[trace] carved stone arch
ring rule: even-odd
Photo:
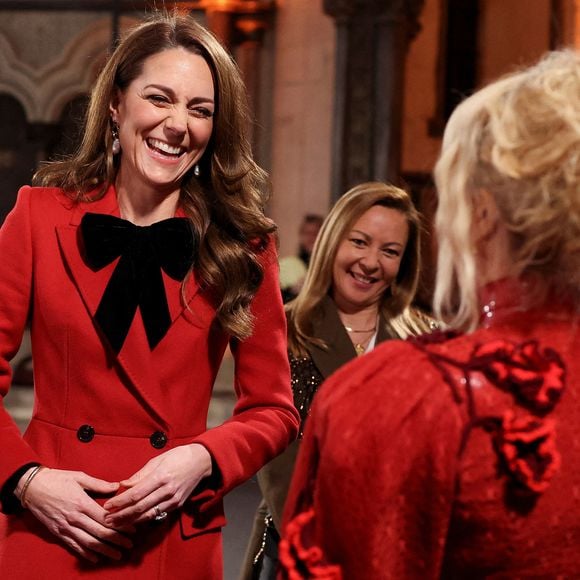
[[[35,101],[35,94],[37,90],[32,79],[33,74],[33,70],[27,63],[23,62],[18,58],[12,44],[1,32],[0,35],[0,71],[0,93],[5,93],[15,98],[23,107],[27,117],[30,121],[36,108]]]
[[[0,91],[13,95],[24,107],[29,123],[52,124],[58,122],[62,109],[71,99],[80,94],[89,92],[95,78],[110,50],[111,32],[111,21],[105,18],[97,21],[80,31],[76,37],[66,45],[58,58],[40,67],[33,67],[21,60],[7,38],[0,33],[0,54],[4,54],[0,61]],[[134,18],[121,18],[120,25],[121,30],[140,22]]]
[[[52,64],[46,72],[45,85],[47,89],[44,93],[45,98],[42,106],[44,122],[58,122],[63,109],[76,96],[89,93],[94,81],[110,52],[111,32],[111,20],[107,18],[98,21],[81,31],[79,35],[69,43],[63,52],[60,61]],[[119,25],[121,33],[139,22],[136,18],[122,17]]]
[[[0,90],[0,181],[2,187],[0,191],[0,225],[15,202],[18,189],[24,184],[28,182],[34,166],[34,151],[28,141],[28,130],[25,110],[20,101],[12,94]]]

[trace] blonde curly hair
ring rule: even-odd
[[[434,302],[435,313],[447,319],[452,327],[473,330],[479,321],[478,284],[474,245],[470,232],[478,192],[485,190],[492,195],[511,238],[513,275],[536,274],[547,286],[562,288],[580,299],[580,53],[571,49],[550,52],[533,66],[496,81],[463,102],[452,115],[445,131],[441,155],[435,167],[435,179],[440,199],[436,219],[439,242],[439,255]]]

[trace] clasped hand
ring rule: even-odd
[[[104,506],[108,513],[105,519],[106,523],[112,527],[141,523],[153,519],[156,514],[155,506],[160,511],[170,512],[182,506],[203,477],[211,475],[211,456],[203,446],[198,444],[191,444],[174,448],[152,459],[140,470],[128,479],[120,482],[121,489],[125,490],[107,501]]]
[[[32,481],[27,492],[26,503],[32,514],[71,549],[91,562],[97,562],[101,556],[117,560],[122,557],[122,550],[132,548],[133,543],[129,536],[136,531],[135,525],[153,519],[156,513],[155,507],[162,511],[170,512],[182,506],[202,478],[211,474],[211,455],[202,445],[192,444],[174,448],[152,459],[141,469],[129,478],[120,482],[110,482],[92,477],[82,472],[68,471],[56,469],[43,469]],[[101,506],[89,494],[118,494]]]

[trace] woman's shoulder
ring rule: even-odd
[[[391,340],[381,344],[371,352],[344,365],[325,382],[318,395],[321,406],[334,405],[336,400],[351,401],[358,406],[359,402],[370,405],[384,405],[403,413],[403,408],[411,408],[421,401],[427,401],[431,405],[438,401],[445,405],[452,401],[452,395],[439,370],[427,352],[418,344],[412,340]]]
[[[65,219],[75,204],[61,189],[53,187],[36,187],[27,185],[20,188],[17,195],[16,201],[7,219],[7,223],[23,223],[29,221],[39,227],[45,225],[47,226],[57,220]]]
[[[327,454],[340,456],[341,460],[362,453],[367,459],[360,459],[368,467],[378,461],[384,466],[395,457],[403,456],[408,468],[413,462],[412,457],[424,456],[429,449],[444,450],[447,454],[455,456],[461,444],[461,436],[470,420],[464,402],[456,399],[453,392],[425,351],[408,341],[393,340],[384,343],[371,352],[342,367],[323,384],[314,401],[310,420],[314,437]]]
[[[63,190],[57,187],[50,187],[26,185],[21,187],[18,193],[18,202],[25,202],[31,204],[42,206],[49,206],[54,205],[63,207],[69,209],[73,207],[75,203],[71,197]]]

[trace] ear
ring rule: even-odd
[[[473,204],[473,238],[476,245],[480,242],[486,241],[494,235],[501,220],[501,217],[494,196],[487,190],[481,189],[474,195]]]
[[[474,245],[477,268],[477,278],[480,285],[512,275],[513,271],[513,257],[511,247],[511,237],[493,195],[488,190],[479,190],[473,198],[472,238]]]
[[[109,109],[111,114],[111,118],[114,123],[118,123],[119,107],[119,95],[116,89],[109,105]]]

